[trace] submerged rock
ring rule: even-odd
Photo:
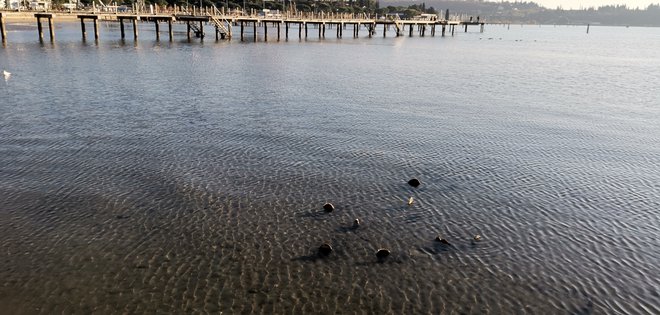
[[[386,259],[390,254],[391,253],[389,249],[378,249],[378,251],[376,253],[376,257],[380,260]]]
[[[332,253],[333,249],[330,244],[324,243],[319,247],[318,251],[320,255],[325,256],[330,255],[328,254]]]
[[[413,178],[408,181],[408,184],[413,187],[417,187],[420,186],[421,183],[418,179],[414,178]]]
[[[353,228],[356,228],[360,226],[360,220],[356,218],[353,222]]]
[[[445,239],[440,236],[437,236],[435,240],[436,241],[444,245],[450,246],[451,245],[448,241],[448,240]]]
[[[323,208],[326,212],[330,212],[334,211],[335,207],[330,203],[326,203],[323,207]]]

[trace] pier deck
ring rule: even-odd
[[[204,23],[209,24],[215,27],[216,39],[232,38],[232,26],[240,26],[240,35],[241,41],[245,39],[244,31],[246,26],[252,26],[254,40],[257,40],[257,26],[263,26],[263,32],[264,40],[268,41],[268,24],[277,27],[277,39],[280,40],[281,26],[285,25],[285,36],[288,40],[290,25],[297,26],[299,38],[308,37],[308,25],[318,29],[319,38],[325,38],[326,27],[336,28],[337,38],[343,37],[343,30],[350,26],[353,31],[353,37],[358,37],[360,29],[365,28],[369,37],[375,36],[377,27],[382,27],[384,37],[389,29],[393,29],[398,37],[404,35],[404,30],[408,30],[408,35],[412,36],[415,31],[421,36],[425,36],[426,31],[430,30],[431,36],[435,36],[436,27],[440,27],[443,37],[449,31],[453,36],[456,26],[463,27],[466,33],[469,26],[480,26],[480,32],[483,32],[485,23],[481,21],[462,21],[449,19],[427,20],[412,20],[372,18],[365,15],[355,15],[324,13],[320,14],[302,13],[277,17],[229,15],[214,8],[213,12],[207,10],[202,14],[179,13],[169,14],[125,14],[86,12],[80,12],[76,14],[57,13],[65,17],[73,17],[80,19],[83,41],[86,37],[85,20],[91,20],[94,25],[95,40],[99,40],[99,32],[98,21],[116,21],[120,23],[121,39],[125,38],[124,20],[129,20],[132,24],[134,39],[138,38],[138,21],[155,23],[156,39],[160,40],[160,22],[168,22],[169,39],[173,40],[172,24],[178,22],[187,24],[187,35],[190,40],[192,30],[198,38],[205,38]],[[54,31],[53,22],[56,17],[55,13],[45,13],[41,12],[33,14],[37,21],[39,40],[43,41],[42,19],[48,20],[51,41],[54,41]],[[6,19],[11,16],[13,12],[0,12],[0,29],[3,43],[7,40],[6,29]]]

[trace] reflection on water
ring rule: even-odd
[[[102,32],[102,40],[82,42],[76,25],[59,25],[56,43],[39,44],[32,31],[11,31],[12,40],[0,52],[0,66],[13,74],[0,88],[0,249],[0,304],[7,313],[182,313],[516,313],[658,313],[659,226],[660,125],[653,70],[660,66],[653,29],[592,28],[591,34],[572,28],[533,27],[510,30],[487,26],[487,34],[461,33],[456,37],[334,39],[264,43],[153,41],[145,28],[138,43],[118,40],[118,32]],[[333,252],[325,258],[316,252],[323,242],[332,245]],[[379,262],[375,254],[378,248],[390,248],[391,256]],[[639,47],[633,56],[614,41]],[[414,176],[423,182],[417,189],[406,183]],[[337,209],[329,214],[321,206],[331,201]],[[451,247],[433,240],[438,236],[449,240]]]

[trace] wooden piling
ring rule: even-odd
[[[100,36],[99,35],[99,28],[98,19],[94,19],[94,26],[95,40],[97,40],[98,41]]]
[[[267,23],[264,22],[263,24],[264,32],[264,41],[267,41],[268,39],[268,32]]]
[[[172,23],[173,23],[172,19],[170,19],[168,20],[168,24],[169,40],[172,41],[173,41],[173,34]]]
[[[277,41],[280,41],[281,27],[281,22],[278,22],[277,25]]]
[[[138,38],[138,34],[137,19],[132,19],[133,31],[134,35],[134,39],[137,40]]]
[[[160,39],[159,21],[158,20],[154,20],[155,26],[156,40],[159,41]]]
[[[80,18],[81,27],[82,37],[83,40],[86,40],[86,30],[84,20],[84,18]]]
[[[200,39],[204,39],[205,36],[204,27],[203,21],[199,21],[199,30],[200,34],[199,35]]]
[[[442,25],[441,30],[441,36],[444,37],[445,35],[446,29],[446,25]]]
[[[0,12],[0,29],[1,39],[3,43],[5,43],[7,38],[6,28],[5,23],[5,16],[3,12]]]
[[[299,23],[299,33],[298,31],[299,35],[299,39],[302,39],[302,24],[304,23],[300,22]]]
[[[190,21],[188,21],[186,22],[187,28],[187,38],[190,42],[191,38],[191,30]]]
[[[124,20],[120,18],[119,20],[120,22],[120,27],[121,39],[125,39],[125,35]]]
[[[40,18],[37,18],[37,25],[38,29],[39,37],[40,42],[43,42],[43,31],[42,27],[41,20]]]
[[[49,30],[50,40],[52,43],[54,40],[55,35],[54,32],[53,17],[52,15],[48,17]]]
[[[463,32],[467,32],[468,30],[468,24],[465,24],[465,31]]]
[[[244,23],[242,20],[240,23],[240,29],[241,41],[244,41]]]
[[[254,21],[253,26],[253,39],[255,43],[257,40],[257,21]]]
[[[289,27],[289,23],[287,22],[285,22],[285,39],[288,40]]]
[[[305,33],[305,38],[309,37],[308,36],[308,27],[307,23],[304,23]]]
[[[412,37],[413,35],[413,29],[414,25],[412,24],[410,24],[409,27],[409,37]]]

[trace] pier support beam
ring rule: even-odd
[[[86,19],[90,19],[93,20],[94,30],[94,34],[95,40],[98,40],[99,38],[98,15],[78,15],[77,17],[80,19],[82,36],[83,40],[86,40],[86,34],[87,36],[85,21]]]
[[[264,33],[264,41],[268,41],[268,32],[267,23],[265,22],[263,23]]]
[[[443,36],[444,38],[446,30],[446,25],[442,25],[441,32],[441,36]]]
[[[137,19],[132,19],[132,23],[134,36],[134,40],[137,40],[138,38],[138,34]]]
[[[155,25],[156,40],[159,41],[160,41],[160,33],[159,22],[160,21],[156,20],[154,21]]]
[[[4,44],[6,42],[7,36],[5,22],[5,16],[3,12],[0,12],[0,32],[1,40]]]
[[[125,32],[124,23],[123,19],[119,19],[120,23],[120,31],[122,41],[124,38],[125,40]]]
[[[305,34],[305,38],[309,37],[308,36],[308,27],[307,23],[304,23]]]
[[[469,31],[468,30],[468,24],[465,24],[465,32]]]
[[[253,39],[255,43],[257,40],[257,22],[256,20],[253,24]]]
[[[168,20],[168,24],[169,40],[172,41],[173,41],[173,34],[172,23],[173,23],[172,19],[170,19]]]
[[[241,41],[244,41],[244,23],[242,20],[240,23],[240,31]]]
[[[49,30],[50,40],[52,43],[54,40],[54,29],[53,20],[54,14],[46,13],[38,13],[33,15],[37,18],[37,23],[39,35],[39,39],[43,42],[43,29],[41,21],[42,17],[48,19]]]
[[[204,29],[204,25],[202,21],[200,21],[199,24],[199,37],[200,39],[204,39],[205,35]]]
[[[187,28],[187,38],[190,42],[191,38],[191,29],[190,22],[186,22]]]
[[[409,37],[412,37],[413,36],[413,32],[414,24],[410,24],[409,27]]]
[[[278,22],[277,25],[277,41],[280,41],[281,27],[281,22]]]
[[[289,30],[289,23],[287,22],[285,22],[285,38],[288,42],[288,40],[289,35],[288,37]]]

